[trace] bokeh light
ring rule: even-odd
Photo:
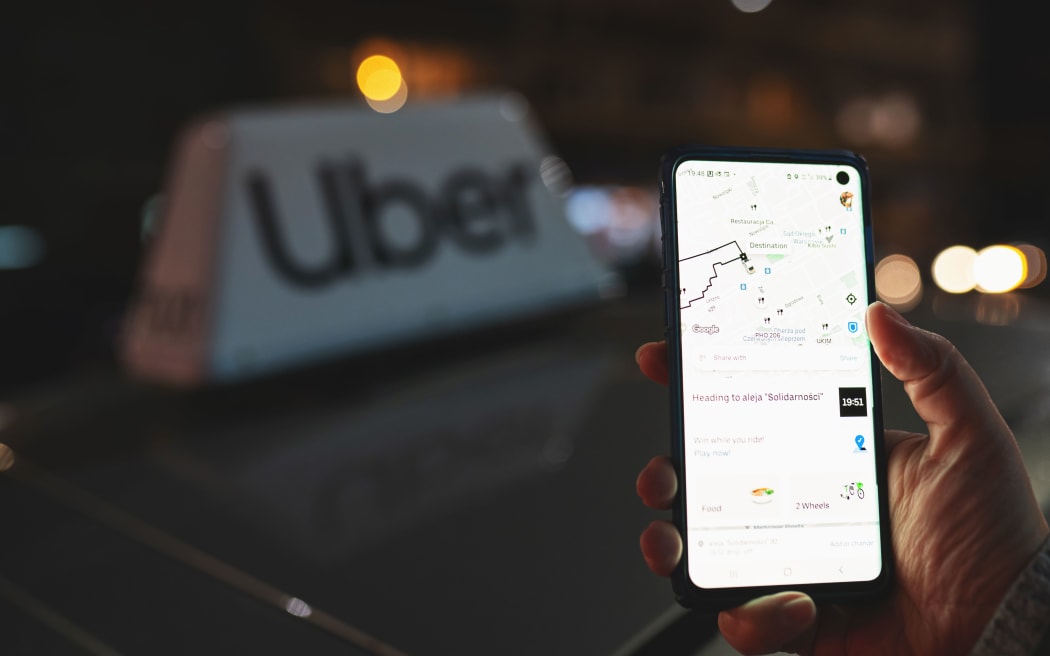
[[[974,265],[978,253],[971,247],[960,245],[956,245],[945,249],[935,257],[932,264],[931,273],[935,284],[944,291],[955,294],[961,294],[973,290],[976,285],[974,274]]]
[[[659,253],[655,248],[660,242],[657,190],[632,186],[575,186],[567,197],[565,207],[568,221],[587,241],[593,252],[602,260],[610,264],[619,265],[636,262],[652,253]]]
[[[875,267],[875,285],[878,296],[885,302],[900,311],[907,311],[912,309],[921,301],[923,289],[920,269],[913,259],[901,254],[893,254],[882,259]]]
[[[1040,247],[1025,243],[1013,244],[1025,257],[1027,273],[1025,279],[1018,287],[1025,289],[1037,286],[1045,280],[1047,273],[1047,260],[1045,252]]]
[[[377,100],[366,97],[367,104],[376,112],[389,114],[395,112],[403,107],[407,101],[408,94],[406,85],[403,82],[396,93],[392,96],[384,100]]]
[[[562,158],[555,155],[548,155],[541,160],[539,171],[541,179],[550,192],[560,197],[566,197],[572,189],[574,182],[571,170]]]
[[[1004,293],[1017,288],[1026,280],[1027,268],[1024,255],[1020,250],[1012,246],[1002,245],[993,245],[985,248],[978,252],[974,265],[974,274],[977,290],[986,293]]]
[[[384,55],[372,55],[365,58],[358,67],[356,77],[358,86],[362,93],[368,100],[377,101],[386,101],[394,97],[404,85],[403,77],[399,67],[393,59]]]
[[[0,227],[0,270],[23,269],[30,268],[40,264],[44,257],[45,251],[45,242],[39,231],[29,226],[8,225]]]
[[[0,442],[0,472],[6,471],[12,468],[15,463],[15,453],[6,445]]]
[[[306,602],[296,597],[287,597],[284,605],[286,612],[296,617],[305,618],[310,617],[313,613],[312,607]]]
[[[880,97],[858,97],[851,100],[841,107],[836,117],[836,122],[839,132],[849,141],[858,145],[876,144],[889,148],[900,149],[908,146],[916,140],[922,128],[922,115],[917,102],[911,94],[901,91],[895,91]]]
[[[765,9],[771,4],[771,0],[732,0],[732,5],[738,10],[745,13],[756,13]]]

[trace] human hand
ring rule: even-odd
[[[891,531],[897,576],[889,596],[877,604],[860,607],[829,605],[817,609],[809,597],[796,591],[760,598],[718,615],[719,628],[728,643],[746,655],[787,651],[803,654],[964,654],[973,646],[1010,586],[1050,532],[1036,501],[1015,440],[974,370],[944,337],[916,328],[888,306],[876,302],[867,309],[867,327],[874,349],[887,370],[900,381],[920,417],[926,422],[929,435],[886,430]],[[668,576],[681,558],[681,536],[671,522],[655,521],[641,534],[641,549],[649,567],[659,575]],[[676,473],[667,457],[650,460],[637,479],[637,490],[645,504],[656,509],[669,509],[677,491]],[[635,354],[640,369],[653,381],[668,383],[666,343],[645,343]]]

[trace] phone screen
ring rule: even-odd
[[[874,581],[884,573],[883,499],[880,494],[881,418],[877,365],[865,329],[864,314],[872,293],[866,170],[861,159],[778,161],[771,155],[746,160],[681,158],[664,171],[673,211],[665,214],[665,249],[669,278],[677,289],[668,289],[668,315],[678,347],[671,347],[673,388],[676,394],[682,504],[679,519],[686,549],[685,572],[691,585],[706,589],[783,587]]]

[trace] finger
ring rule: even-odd
[[[658,456],[650,460],[640,473],[636,481],[636,489],[644,504],[659,511],[669,509],[677,492],[677,475],[669,459],[665,457]]]
[[[640,539],[640,547],[647,564],[654,573],[661,576],[670,576],[681,559],[682,549],[682,541],[677,529],[674,525],[666,521],[658,520],[651,523],[642,533]]]
[[[807,652],[816,628],[817,610],[811,598],[801,592],[785,592],[756,599],[740,607],[720,613],[718,619],[719,629],[728,643],[743,654],[768,654],[789,649],[794,652]]]
[[[640,369],[647,377],[656,382],[666,385],[668,384],[667,351],[666,341],[643,343],[636,351],[635,358]]]
[[[867,327],[875,351],[889,372],[901,381],[916,411],[929,428],[932,454],[936,454],[944,445],[939,443],[949,433],[965,438],[1010,433],[977,375],[956,348],[943,337],[915,327],[889,306],[876,301],[867,310]],[[965,428],[960,431],[952,431],[955,427]]]

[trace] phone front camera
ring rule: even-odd
[[[840,184],[845,185],[849,182],[850,178],[849,174],[845,171],[841,171],[837,173],[836,179]]]

